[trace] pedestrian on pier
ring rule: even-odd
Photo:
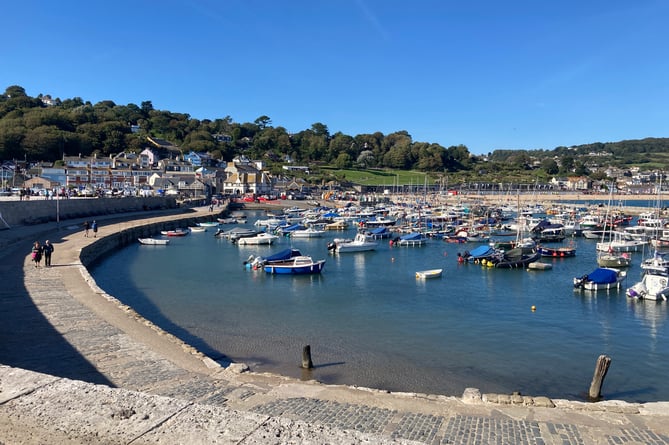
[[[89,221],[85,221],[83,225],[84,225],[84,231],[85,229],[84,237],[88,237],[90,228],[90,224]]]
[[[49,240],[46,240],[44,245],[42,248],[44,256],[45,266],[46,267],[50,267],[51,265],[51,257],[54,250],[54,246],[51,244]]]
[[[94,235],[93,234],[94,238],[96,238],[98,230],[98,225],[96,221],[94,219],[93,221],[91,227],[93,231]]]
[[[33,261],[36,268],[39,267],[41,262],[43,251],[42,247],[38,241],[35,241],[33,245],[31,253],[32,261]]]

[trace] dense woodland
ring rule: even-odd
[[[125,151],[139,152],[146,147],[146,137],[151,136],[165,139],[181,147],[186,154],[190,150],[209,153],[213,158],[227,161],[242,153],[251,159],[264,159],[268,164],[277,166],[289,159],[298,164],[332,166],[338,168],[382,168],[444,173],[486,174],[493,171],[500,175],[531,171],[545,176],[560,174],[597,174],[593,166],[601,165],[626,166],[636,165],[644,169],[668,169],[669,137],[590,144],[573,147],[558,147],[551,150],[493,150],[485,156],[472,156],[465,145],[444,147],[436,143],[414,141],[407,131],[399,131],[386,135],[379,132],[358,135],[330,134],[327,125],[316,122],[308,129],[290,135],[282,126],[273,126],[269,116],[260,116],[254,122],[237,123],[229,116],[212,120],[193,119],[187,114],[154,109],[150,100],[136,104],[118,105],[109,99],[93,104],[78,97],[63,99],[42,95],[30,97],[21,86],[9,86],[0,97],[0,160],[57,161],[66,156],[98,154],[104,156]]]

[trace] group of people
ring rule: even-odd
[[[93,237],[96,238],[97,237],[98,227],[97,223],[94,219],[91,224],[89,221],[85,221],[84,224],[84,237],[88,237],[89,236],[89,232],[92,228],[93,233]]]
[[[41,266],[42,257],[44,259],[44,264],[47,268],[51,266],[51,258],[54,251],[54,247],[49,240],[46,240],[43,246],[38,242],[40,241],[35,241],[32,248],[31,257],[34,264],[36,268]]]
[[[51,258],[54,251],[54,247],[49,240],[46,240],[43,246],[37,241],[34,242],[31,252],[31,258],[36,268],[40,266],[43,258],[44,260],[44,266],[49,267],[51,266]],[[84,228],[84,236],[88,237],[91,229],[93,233],[93,237],[97,237],[98,227],[97,221],[93,220],[92,223],[87,221],[83,224]]]
[[[45,267],[51,267],[51,258],[54,251],[54,247],[49,240],[46,240],[43,246],[37,241],[34,242],[31,253],[31,258],[36,268],[40,266],[43,258]],[[89,231],[93,231],[93,237],[97,237],[98,227],[97,221],[93,220],[92,223],[87,221],[83,224],[84,228],[84,236],[89,237]]]

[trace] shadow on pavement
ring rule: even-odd
[[[23,268],[24,260],[29,251],[32,241],[21,241],[7,247],[0,262],[0,276],[3,277],[0,284],[0,364],[98,384],[115,386],[62,337],[37,308],[31,298],[24,284],[25,276]]]

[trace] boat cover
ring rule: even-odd
[[[372,235],[380,235],[391,232],[385,227],[379,227],[371,230],[368,232]]]
[[[407,234],[400,237],[401,240],[418,240],[422,239],[422,234],[418,232],[414,232],[414,233]]]
[[[470,257],[475,258],[483,258],[491,255],[494,251],[494,249],[490,246],[484,245],[476,247],[469,252]]]
[[[559,229],[564,227],[564,225],[551,223],[547,220],[541,220],[535,227],[531,229],[531,232],[536,233],[538,233],[548,229]]]
[[[298,224],[289,225],[281,228],[282,232],[289,232],[297,230],[302,230],[306,229],[306,226],[298,223]]]
[[[615,283],[617,281],[618,275],[616,271],[612,269],[603,268],[599,268],[588,274],[588,280],[594,283],[599,284]]]
[[[298,249],[290,248],[278,252],[263,259],[267,262],[287,260],[293,257],[302,255]]]

